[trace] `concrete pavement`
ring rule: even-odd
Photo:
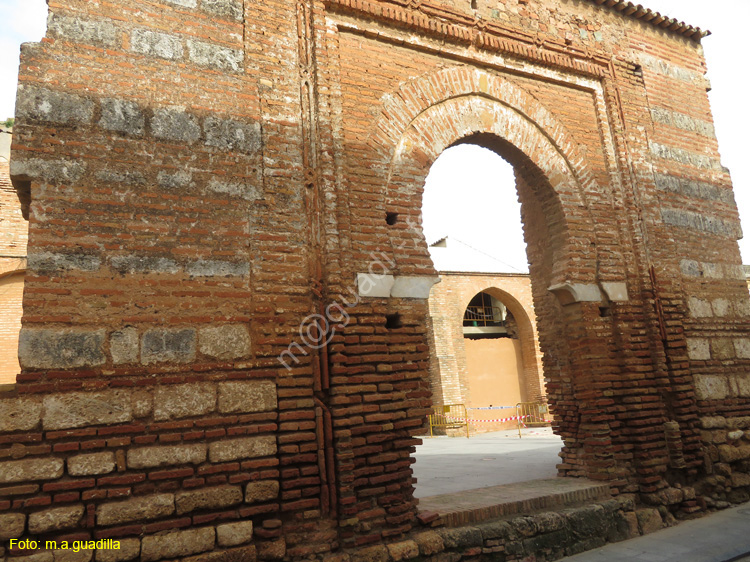
[[[560,462],[558,455],[562,447],[562,440],[551,432],[550,428],[523,429],[523,438],[519,438],[517,430],[496,432],[477,435],[468,439],[464,437],[425,437],[423,445],[416,448],[414,473],[417,478],[415,496],[419,498],[485,487],[556,477],[556,464]]]
[[[750,505],[744,504],[692,520],[682,522],[675,526],[651,534],[621,542],[612,544],[574,556],[563,558],[564,562],[709,562],[750,561]]]

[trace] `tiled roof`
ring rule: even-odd
[[[709,30],[702,30],[698,28],[668,17],[644,7],[644,6],[627,1],[621,0],[587,0],[592,3],[608,7],[625,15],[689,38],[697,41],[711,34]]]

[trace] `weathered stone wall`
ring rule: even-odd
[[[30,217],[29,254],[20,355],[23,370],[0,411],[0,509],[14,535],[53,538],[118,536],[145,559],[179,558],[218,548],[217,559],[246,556],[295,559],[407,538],[417,524],[410,457],[430,406],[426,298],[435,275],[418,221],[424,179],[432,162],[448,145],[469,140],[494,149],[515,165],[549,399],[564,443],[561,474],[607,480],[615,494],[631,494],[679,514],[747,492],[745,442],[734,429],[748,409],[747,289],[740,273],[738,216],[713,135],[698,33],[620,3],[502,0],[491,7],[423,2],[175,0],[104,3],[66,0],[52,3],[47,39],[23,48],[11,175]],[[732,431],[725,444],[710,425],[719,417]],[[242,544],[244,554],[221,553]]]

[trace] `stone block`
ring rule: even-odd
[[[272,541],[266,541],[258,543],[257,548],[257,555],[260,560],[280,560],[284,558],[286,553],[286,541],[282,538]]]
[[[54,562],[89,562],[93,559],[94,553],[94,549],[82,549],[77,551],[72,549],[59,549],[53,551],[53,556]]]
[[[718,400],[725,399],[730,393],[729,385],[726,377],[717,375],[694,375],[696,395],[700,400]]]
[[[44,397],[43,402],[44,411],[43,418],[43,426],[45,430],[56,430],[83,427],[93,425],[103,425],[127,422],[133,420],[130,392],[125,390],[109,390],[98,392],[74,392],[62,394],[53,394]]]
[[[727,421],[725,417],[721,416],[707,416],[700,419],[702,429],[724,429],[727,425]]]
[[[204,553],[194,556],[182,558],[180,562],[255,562],[258,558],[255,545],[247,545],[239,547],[221,550],[215,550],[211,552]]]
[[[214,487],[183,491],[176,493],[175,499],[177,514],[179,515],[202,509],[221,509],[242,503],[243,499],[243,495],[241,487],[237,486],[218,486]]]
[[[134,448],[127,451],[127,464],[129,468],[134,469],[151,468],[155,467],[185,464],[192,464],[196,465],[206,461],[206,449],[205,443],[197,443],[188,445],[174,445]]]
[[[279,481],[268,480],[268,481],[253,482],[247,484],[245,492],[245,503],[254,503],[273,500],[277,499],[279,495]]]
[[[153,410],[153,396],[150,390],[134,390],[132,394],[131,399],[133,410],[133,416],[136,418],[141,418],[149,416]]]
[[[394,283],[391,289],[390,296],[397,298],[404,298],[427,299],[433,286],[441,280],[436,276],[395,276]]]
[[[137,328],[132,327],[126,327],[110,334],[109,343],[110,354],[113,364],[117,365],[126,364],[133,364],[138,362],[139,354],[139,340]]]
[[[17,94],[16,116],[20,119],[50,122],[62,125],[87,125],[93,120],[94,110],[94,103],[90,100],[79,95],[56,91],[41,87],[26,85],[20,85]]]
[[[718,317],[725,317],[731,315],[732,311],[731,306],[729,300],[722,298],[712,300],[712,307],[714,315]]]
[[[127,255],[125,256],[115,256],[109,259],[110,266],[116,271],[121,274],[147,274],[162,273],[173,274],[178,272],[180,268],[175,261],[169,258],[150,256]]]
[[[222,413],[241,413],[271,411],[277,408],[277,396],[276,385],[270,381],[250,381],[235,381],[219,382],[218,387],[218,410]]]
[[[136,102],[114,98],[106,98],[101,101],[101,117],[98,124],[105,129],[134,136],[142,136],[145,131],[145,114]]]
[[[745,398],[750,397],[750,374],[744,374],[740,375],[737,375],[733,378],[737,388],[737,392],[739,396]]]
[[[443,539],[444,544],[447,549],[451,549],[468,548],[483,545],[482,533],[478,528],[471,526],[462,527],[443,529],[437,531]]]
[[[260,436],[256,437],[247,437],[214,442],[209,445],[209,460],[214,463],[248,459],[253,458],[274,455],[276,452],[276,438],[273,436]]]
[[[188,40],[188,54],[190,61],[198,65],[226,72],[239,72],[243,70],[244,54],[242,50],[228,48],[218,44],[194,40]]]
[[[114,47],[119,44],[118,37],[119,33],[116,25],[110,21],[102,20],[103,21],[90,20],[77,17],[70,17],[59,15],[54,13],[50,13],[47,30],[49,35],[55,37],[73,42],[94,44],[109,47]]]
[[[222,181],[212,178],[207,185],[208,190],[218,194],[223,194],[232,197],[239,197],[247,201],[253,201],[262,197],[257,187],[248,181],[242,182]]]
[[[230,119],[222,119],[215,117],[207,117],[203,124],[207,145],[228,151],[236,151],[248,154],[255,154],[261,149],[261,137],[260,124],[256,122],[252,123],[246,123]]]
[[[83,504],[60,507],[45,510],[39,512],[31,513],[28,518],[29,533],[33,536],[39,534],[57,531],[73,529],[77,527],[83,516],[84,512],[84,508]]]
[[[98,549],[96,552],[96,562],[123,562],[136,559],[140,557],[141,543],[140,539],[134,538],[119,539],[120,545],[120,549]]]
[[[193,177],[191,171],[181,170],[176,172],[160,171],[157,176],[157,182],[159,186],[165,189],[181,189],[188,188],[193,186]]]
[[[143,334],[141,344],[141,361],[144,365],[169,362],[176,363],[184,363],[194,361],[196,349],[196,329],[188,328],[177,329],[155,328],[147,331]]]
[[[178,60],[183,58],[184,51],[180,38],[176,36],[144,29],[133,29],[131,33],[130,42],[131,50],[136,53],[171,60]]]
[[[431,556],[443,551],[444,547],[444,543],[442,538],[436,531],[426,531],[415,535],[414,539],[418,546],[420,554],[423,556]]]
[[[212,383],[189,383],[156,387],[154,391],[154,420],[161,421],[203,415],[214,411],[216,407],[216,385]]]
[[[394,562],[398,562],[419,557],[419,548],[417,544],[414,540],[407,540],[386,545],[391,559]]]
[[[181,7],[195,8],[197,5],[197,0],[165,0],[169,3],[174,5],[183,6]]]
[[[731,485],[734,487],[745,487],[750,486],[750,474],[737,472],[732,474],[731,479]]]
[[[120,170],[107,169],[96,172],[96,178],[105,182],[114,183],[119,183],[131,186],[139,186],[145,184],[145,177],[141,172],[132,170]]]
[[[52,551],[45,551],[39,552],[26,556],[16,557],[8,559],[9,558],[4,559],[4,562],[7,562],[8,560],[12,560],[12,562],[54,562],[54,556]]]
[[[142,539],[141,552],[141,562],[149,562],[169,558],[175,558],[205,552],[214,548],[215,540],[215,531],[213,527],[201,528],[175,531],[164,534],[147,536]]]
[[[641,534],[647,534],[661,529],[664,525],[660,514],[658,510],[654,508],[644,508],[636,511],[636,515],[638,522],[638,524]]]
[[[735,356],[735,352],[732,338],[725,338],[717,337],[710,340],[711,355],[714,359],[721,360],[733,359]]]
[[[736,446],[725,444],[718,446],[719,456],[722,462],[729,463],[750,458],[750,445],[740,446]]]
[[[56,458],[32,458],[22,460],[6,461],[0,462],[0,484],[29,481],[46,480],[53,480],[62,476],[64,471],[64,460]]]
[[[50,159],[34,158],[24,159],[16,157],[10,162],[10,174],[13,179],[40,181],[47,183],[73,185],[82,177],[85,172],[86,168],[85,164],[77,161],[61,159]]]
[[[201,328],[198,335],[199,347],[199,351],[206,356],[217,359],[226,360],[236,359],[248,356],[250,353],[250,336],[248,328],[244,325],[238,324],[229,324],[220,326]]]
[[[171,494],[155,494],[147,496],[134,497],[123,501],[100,504],[96,511],[97,525],[118,525],[131,522],[154,519],[169,516],[175,512],[175,496]]]
[[[707,317],[711,317],[713,313],[712,307],[708,301],[694,297],[689,297],[688,304],[690,315],[695,318]]]
[[[32,252],[28,257],[28,269],[38,274],[45,275],[67,271],[95,271],[99,269],[101,265],[101,259],[97,256],[82,254],[68,254],[45,252]]]
[[[726,427],[730,429],[745,429],[750,428],[750,416],[740,416],[736,417],[728,418],[726,422]]]
[[[78,455],[68,458],[67,463],[68,473],[72,476],[85,476],[107,474],[112,472],[116,467],[114,453],[110,451],[103,451],[105,452],[87,453]]]
[[[740,359],[750,359],[750,338],[734,338],[734,349],[736,357]]]
[[[105,333],[103,329],[96,330],[22,327],[19,338],[19,359],[22,367],[28,369],[65,369],[100,365],[107,361],[102,350],[104,341]]]
[[[711,359],[709,341],[704,338],[688,338],[687,341],[688,354],[690,359],[698,361],[707,360]]]
[[[241,521],[239,522],[229,523],[217,526],[216,530],[218,545],[224,547],[236,546],[252,541],[253,531],[253,526],[252,521]]]
[[[9,539],[21,537],[24,532],[26,520],[26,515],[19,513],[0,513],[0,541],[5,541]]]
[[[185,108],[179,107],[170,107],[155,110],[151,125],[152,133],[158,138],[169,140],[178,141],[190,144],[195,142],[200,138],[201,130],[197,119],[193,116],[186,112]]]
[[[201,5],[204,10],[212,14],[222,17],[232,19],[238,21],[242,21],[244,17],[243,8],[243,2],[240,0],[202,0]]]
[[[198,260],[188,264],[185,269],[188,274],[194,277],[225,277],[229,276],[244,277],[249,275],[250,268],[248,262],[230,262],[215,260]]]
[[[26,431],[34,429],[40,424],[42,411],[42,403],[40,398],[35,396],[17,396],[19,397],[6,398],[0,399],[0,432]]]
[[[389,298],[391,294],[391,290],[395,282],[394,275],[382,274],[358,273],[357,276],[358,296],[377,298]]]
[[[389,552],[385,545],[376,545],[371,547],[361,548],[357,553],[356,558],[357,562],[389,562]]]

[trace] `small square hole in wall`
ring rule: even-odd
[[[403,327],[403,324],[401,316],[399,313],[395,313],[391,314],[386,314],[386,329],[397,329]]]
[[[386,223],[389,225],[395,225],[398,219],[398,213],[392,212],[387,212],[386,215]]]

